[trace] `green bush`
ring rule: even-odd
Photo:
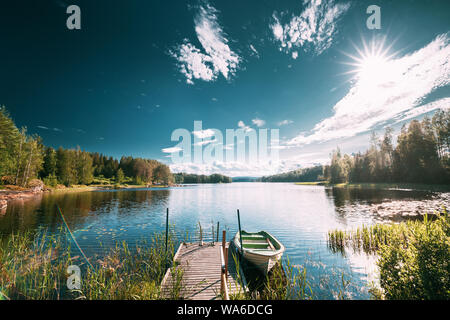
[[[56,175],[50,175],[42,180],[46,186],[52,187],[56,187],[58,183],[58,179],[57,179]]]
[[[408,245],[404,245],[400,234],[396,233],[391,234],[392,244],[380,246],[379,259],[377,263],[380,269],[380,285],[383,290],[385,299],[406,299],[423,300],[450,299],[450,236],[449,232],[450,224],[448,215],[446,213],[434,221],[430,221],[425,217],[424,223],[408,223]]]

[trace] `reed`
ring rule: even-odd
[[[422,221],[409,221],[396,224],[376,225],[368,227],[364,226],[353,231],[344,231],[336,230],[328,232],[328,245],[332,250],[344,253],[347,248],[351,248],[355,251],[362,251],[366,253],[376,253],[379,272],[380,287],[372,287],[371,292],[375,299],[405,299],[409,300],[440,299],[446,300],[450,299],[450,272],[449,264],[450,258],[450,218],[445,208],[441,212],[435,215],[432,221],[426,214]]]
[[[135,247],[131,248],[125,242],[119,243],[104,256],[93,263],[93,268],[88,268],[87,264],[77,261],[78,257],[70,257],[70,244],[65,237],[64,233],[50,236],[45,231],[37,235],[33,235],[29,232],[13,234],[1,241],[0,248],[0,296],[4,299],[42,299],[46,300],[75,299],[103,300],[126,299],[161,299],[160,283],[166,271],[167,261],[171,261],[174,253],[175,241],[174,235],[170,232],[167,253],[165,246],[165,234],[156,234],[148,241],[143,240],[137,243]],[[73,264],[78,264],[82,270],[81,277],[81,288],[77,290],[68,290],[67,285],[67,267]],[[182,273],[178,272],[175,279],[174,292],[169,292],[170,298],[177,298],[182,289]]]
[[[334,252],[340,252],[345,255],[345,248],[353,249],[354,252],[364,252],[370,254],[374,254],[378,252],[382,246],[399,245],[405,248],[408,247],[416,232],[423,227],[434,228],[448,223],[447,215],[445,207],[442,212],[437,214],[436,219],[430,220],[428,216],[424,215],[423,221],[417,220],[412,220],[395,224],[377,224],[369,226],[365,226],[359,227],[354,230],[332,230],[327,233],[327,242],[330,249]]]

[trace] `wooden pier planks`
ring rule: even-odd
[[[201,300],[211,300],[220,299],[221,273],[221,262],[220,251],[222,247],[220,243],[204,243],[202,247],[197,243],[181,244],[174,258],[176,268],[181,268],[183,272],[182,283],[183,288],[181,295],[184,299]],[[238,282],[238,277],[235,264],[232,255],[231,250],[229,250],[228,263],[228,275],[227,280],[228,290],[230,295],[241,292],[244,290]],[[163,297],[170,299],[170,293],[175,282],[172,275],[174,271],[172,267],[167,272],[162,282],[161,286]]]

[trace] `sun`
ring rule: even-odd
[[[352,66],[352,69],[345,74],[352,74],[353,76],[350,80],[356,80],[360,86],[372,87],[376,86],[385,81],[388,81],[393,76],[394,68],[393,58],[397,54],[395,53],[390,54],[389,52],[392,46],[385,47],[385,38],[378,41],[372,40],[370,44],[368,44],[363,40],[361,49],[354,45],[358,55],[352,55],[344,52],[344,54],[351,58],[352,62],[344,63]]]
[[[356,72],[360,80],[366,80],[372,78],[375,80],[381,77],[386,73],[387,65],[388,65],[386,57],[382,55],[370,55],[362,58],[357,68]]]

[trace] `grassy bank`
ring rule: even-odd
[[[377,265],[380,273],[379,277],[381,290],[374,288],[373,292],[376,298],[393,299],[410,299],[414,300],[433,299],[450,299],[450,218],[445,210],[433,220],[425,216],[423,221],[408,221],[397,224],[381,225],[376,225],[368,227],[362,227],[352,231],[333,230],[328,233],[328,244],[332,250],[344,253],[346,248],[350,248],[355,251],[362,251],[368,253],[374,253],[378,255]]]

